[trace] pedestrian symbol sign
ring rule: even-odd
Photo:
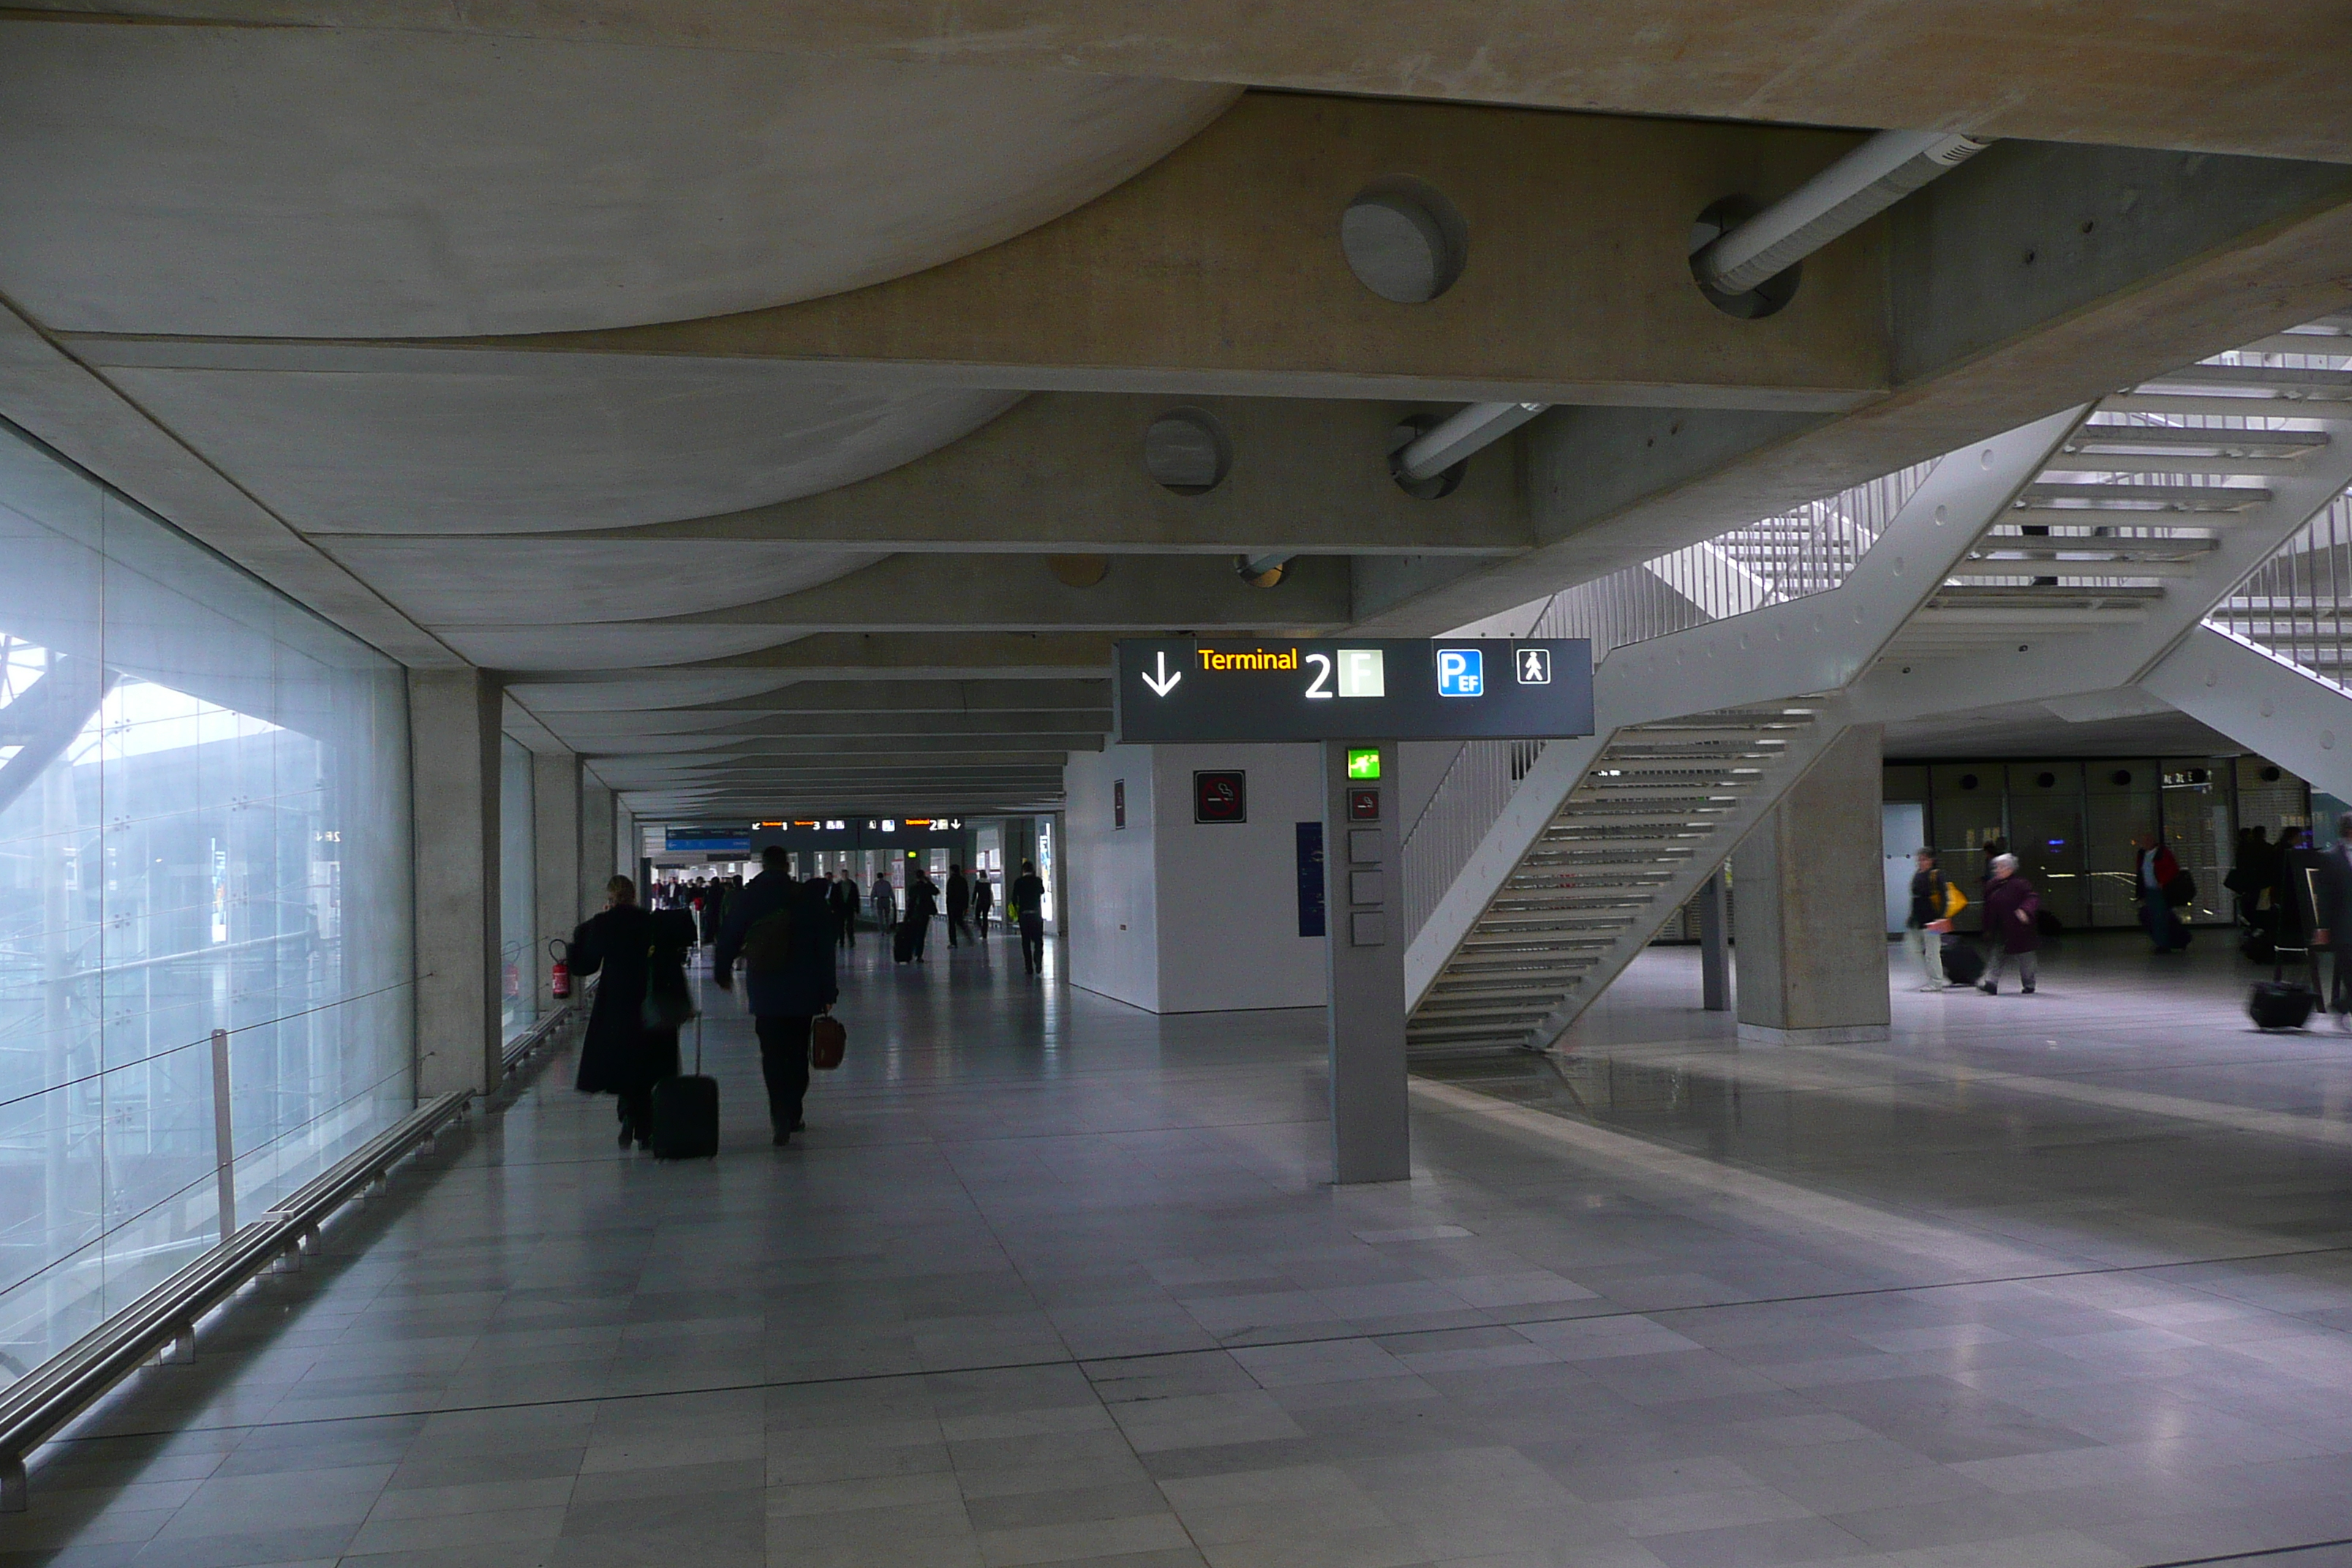
[[[1551,681],[1551,649],[1537,647],[1522,647],[1517,650],[1517,680],[1520,685],[1549,685]]]
[[[1483,695],[1483,653],[1476,648],[1440,648],[1436,656],[1438,687],[1441,696],[1475,698]]]
[[[1350,779],[1364,780],[1378,780],[1381,777],[1381,754],[1377,749],[1350,749],[1347,754],[1347,774]]]

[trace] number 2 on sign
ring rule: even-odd
[[[1309,653],[1304,656],[1304,662],[1318,667],[1318,673],[1306,689],[1305,696],[1310,700],[1329,700],[1335,695],[1328,688],[1333,669],[1331,657],[1322,653]]]

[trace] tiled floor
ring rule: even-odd
[[[323,1267],[263,1281],[211,1326],[194,1366],[153,1369],[36,1468],[33,1513],[0,1520],[0,1563],[425,1565],[1105,1563],[1255,1568],[1794,1563],[2121,1565],[2245,1560],[2299,1568],[2351,1563],[2352,1509],[2352,1040],[2252,1034],[2236,1009],[2245,974],[2218,951],[2158,965],[2126,940],[2074,942],[2033,998],[1898,994],[1890,1047],[1741,1050],[1696,997],[1690,953],[1650,953],[1556,1060],[1444,1064],[1416,1081],[1416,1180],[1349,1192],[1326,1187],[1318,1013],[1156,1018],[1019,975],[1013,948],[934,954],[926,973],[864,963],[846,986],[852,1060],[819,1086],[803,1147],[768,1147],[745,1023],[714,1020],[708,1043],[730,1116],[719,1160],[674,1167],[614,1151],[609,1103],[574,1096],[561,1058],[513,1108],[399,1179],[391,1200],[334,1230]]]

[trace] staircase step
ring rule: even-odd
[[[2352,397],[2352,371],[2272,366],[2200,364],[2152,377],[2132,390],[2139,395],[2155,388],[2294,390],[2336,398]]]
[[[2216,452],[2278,456],[2307,455],[2328,447],[2332,438],[2326,431],[2200,428],[2108,421],[2095,417],[2069,437],[2062,450],[2071,454],[2114,451],[2175,452]]]
[[[2166,485],[2144,483],[2083,481],[2057,482],[2039,480],[2026,486],[2020,498],[2026,506],[2043,507],[2061,500],[2134,508],[2194,511],[2232,511],[2264,504],[2273,500],[2273,492],[2265,487]]]

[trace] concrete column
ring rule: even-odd
[[[1890,1007],[1887,984],[1882,869],[1882,728],[1874,725],[1848,728],[1734,853],[1734,880],[1738,889],[1737,1012],[1740,1039],[1759,1044],[1832,1044],[1878,1041],[1889,1038]]]
[[[584,917],[604,908],[605,884],[615,872],[617,852],[616,804],[613,791],[583,774],[581,792],[580,907]]]
[[[1334,1182],[1343,1184],[1408,1180],[1410,1174],[1409,1110],[1406,1083],[1404,954],[1407,943],[1397,905],[1400,871],[1396,744],[1360,742],[1324,743],[1325,857],[1329,1048]],[[1348,776],[1349,750],[1377,749],[1381,759],[1378,782]],[[1357,809],[1357,797],[1370,792],[1370,813]]]
[[[1723,873],[1719,871],[1708,878],[1699,893],[1703,995],[1703,1010],[1717,1012],[1730,1010],[1731,976],[1728,960],[1727,910],[1727,890]]]
[[[416,1079],[421,1099],[464,1088],[486,1093],[502,1076],[499,1006],[499,765],[501,689],[479,669],[409,671],[415,859]]]
[[[534,947],[523,959],[537,973],[538,1009],[542,1015],[554,1009],[547,944],[551,939],[567,939],[582,918],[581,884],[581,766],[578,755],[566,752],[532,756],[532,779],[535,846]]]

